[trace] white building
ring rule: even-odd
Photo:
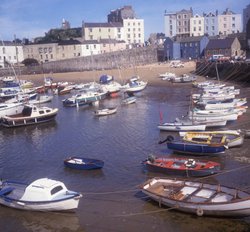
[[[82,56],[89,56],[94,55],[101,54],[101,44],[96,40],[91,40],[87,41],[83,41],[81,45],[81,50]]]
[[[222,15],[218,15],[218,28],[219,34],[227,35],[229,34],[233,34],[238,32],[242,32],[242,23],[241,14],[236,14],[231,11],[227,8],[226,11],[224,11]]]
[[[219,34],[218,27],[218,12],[217,10],[215,14],[210,12],[207,14],[203,14],[204,18],[204,33],[210,36],[215,36]]]
[[[125,44],[134,44],[143,45],[144,43],[144,20],[142,19],[123,19],[124,37],[122,40],[123,40],[127,43]]]
[[[176,13],[168,12],[165,11],[164,18],[164,32],[166,37],[170,37],[170,38],[175,36],[176,34],[176,24],[177,26],[176,19]]]
[[[197,14],[194,15],[194,16],[190,18],[190,36],[200,36],[204,35],[204,17],[201,16]]]
[[[2,41],[0,44],[0,67],[5,67],[6,63],[14,65],[18,63],[21,63],[24,59],[23,52],[23,48],[21,44],[16,44],[12,42],[8,41]]]

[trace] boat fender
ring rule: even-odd
[[[197,208],[196,212],[197,216],[203,216],[204,212],[203,213],[203,209],[199,208]]]

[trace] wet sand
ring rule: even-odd
[[[160,86],[169,84],[169,81],[163,81],[159,78],[159,74],[169,72],[173,72],[177,74],[175,75],[180,75],[185,73],[189,73],[195,70],[195,66],[196,66],[195,62],[187,62],[184,64],[184,68],[170,68],[169,63],[159,63],[142,66],[128,68],[119,70],[118,69],[108,70],[87,71],[81,72],[57,73],[43,74],[25,75],[21,75],[19,79],[29,80],[35,83],[35,85],[43,85],[44,81],[44,77],[48,77],[48,76],[52,77],[54,82],[65,82],[65,81],[77,83],[84,83],[92,81],[99,81],[100,76],[105,74],[114,76],[115,80],[123,85],[129,78],[136,75],[140,76],[140,79],[148,82],[149,85],[154,86],[160,85]],[[205,78],[199,77],[200,80],[203,80]]]

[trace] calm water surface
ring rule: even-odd
[[[250,231],[250,218],[240,219],[230,219],[199,217],[174,211],[170,211],[166,208],[160,208],[157,203],[151,201],[140,192],[139,185],[150,178],[161,174],[147,173],[142,167],[140,162],[146,159],[149,154],[154,153],[160,155],[174,155],[163,145],[158,145],[158,141],[165,138],[169,133],[159,131],[156,126],[159,121],[159,111],[163,111],[164,121],[171,121],[187,112],[189,105],[190,85],[176,85],[166,87],[149,87],[139,95],[137,103],[126,106],[121,106],[121,97],[104,100],[100,105],[107,106],[119,106],[116,114],[104,117],[97,118],[93,116],[94,107],[66,108],[62,106],[61,100],[68,96],[55,96],[49,106],[58,107],[59,111],[55,122],[47,124],[12,129],[0,128],[0,177],[4,179],[12,179],[20,181],[30,182],[38,178],[46,177],[63,181],[69,189],[82,192],[83,196],[76,213],[51,213],[27,212],[0,206],[0,231],[116,231],[175,231]],[[208,178],[207,181],[224,184],[245,189],[250,186],[250,168],[243,168],[250,163],[249,143],[247,139],[242,147],[229,150],[219,157],[211,157],[210,159],[221,163],[224,170],[235,170],[224,174]],[[104,160],[105,164],[103,170],[91,171],[76,171],[64,167],[63,162],[65,157],[76,155],[95,158]],[[248,120],[249,112],[240,118],[237,123],[231,123],[228,128],[250,128]],[[246,97],[249,89],[242,89],[242,96]]]

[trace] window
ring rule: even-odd
[[[51,195],[53,195],[58,192],[62,190],[63,189],[62,186],[57,186],[51,190]]]
[[[53,54],[51,54],[51,59],[53,59]]]
[[[2,49],[3,54],[5,54],[6,50],[4,46]]]
[[[89,49],[89,45],[86,45],[86,49]]]
[[[92,32],[92,28],[89,28],[89,32]]]
[[[101,28],[99,28],[99,32],[101,32]]]

